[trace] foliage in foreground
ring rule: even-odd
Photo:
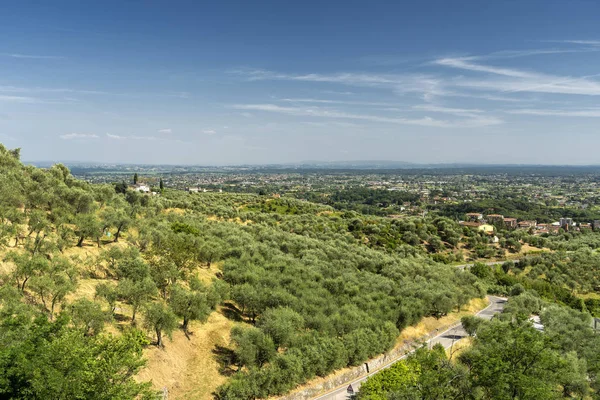
[[[560,306],[546,304],[534,295],[526,293],[515,298],[500,317],[491,321],[477,321],[471,347],[462,353],[454,360],[448,359],[445,350],[439,345],[432,349],[420,348],[408,358],[369,378],[361,387],[358,398],[372,400],[405,399],[463,399],[467,400],[518,399],[549,399],[598,397],[600,360],[600,338],[590,327],[588,315]],[[528,320],[530,313],[540,313],[545,332],[537,331]]]
[[[118,337],[103,335],[84,335],[81,330],[69,324],[69,317],[63,312],[53,321],[49,321],[47,317],[21,302],[15,291],[4,288],[2,292],[0,311],[0,397],[18,399],[110,399],[157,398],[147,383],[137,383],[133,378],[143,365],[142,350],[147,343],[144,335],[136,330],[127,331]]]

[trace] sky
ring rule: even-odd
[[[0,142],[9,148],[22,147],[22,158],[29,161],[72,161],[114,163],[219,165],[288,163],[308,161],[390,160],[420,163],[561,164],[600,164],[600,1],[450,1],[171,1],[29,1],[3,2],[0,19]]]

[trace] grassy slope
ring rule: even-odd
[[[138,374],[138,379],[152,382],[153,386],[157,389],[168,388],[169,398],[180,399],[211,399],[215,389],[228,379],[219,372],[219,365],[216,360],[213,352],[216,346],[229,346],[229,333],[234,323],[219,312],[213,312],[206,324],[191,323],[191,333],[189,341],[181,331],[174,332],[172,341],[167,340],[163,350],[152,346],[144,351],[148,361],[147,367]]]

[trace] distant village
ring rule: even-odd
[[[480,231],[492,235],[497,228],[512,229],[520,229],[529,230],[533,235],[550,234],[555,234],[559,233],[561,229],[565,231],[600,230],[600,220],[595,220],[590,223],[575,223],[572,218],[560,218],[560,220],[552,223],[538,223],[534,220],[524,220],[518,221],[517,218],[506,217],[499,214],[489,214],[485,215],[482,213],[467,213],[465,221],[459,221],[460,225]]]
[[[210,189],[198,187],[186,187],[185,190],[190,193],[200,193],[213,192],[217,192],[221,193],[223,191],[221,188],[217,189]]]

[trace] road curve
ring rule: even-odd
[[[313,398],[313,400],[346,400],[350,399],[352,395],[357,393],[362,383],[370,376],[382,370],[407,357],[407,356],[413,352],[409,352],[378,369],[370,373],[343,385],[325,394]],[[450,348],[460,340],[467,336],[461,324],[459,323],[427,341],[428,345],[431,346],[440,343],[446,348]],[[476,314],[479,317],[489,320],[495,315],[503,311],[507,299],[494,296],[488,296],[490,303],[487,307]]]

